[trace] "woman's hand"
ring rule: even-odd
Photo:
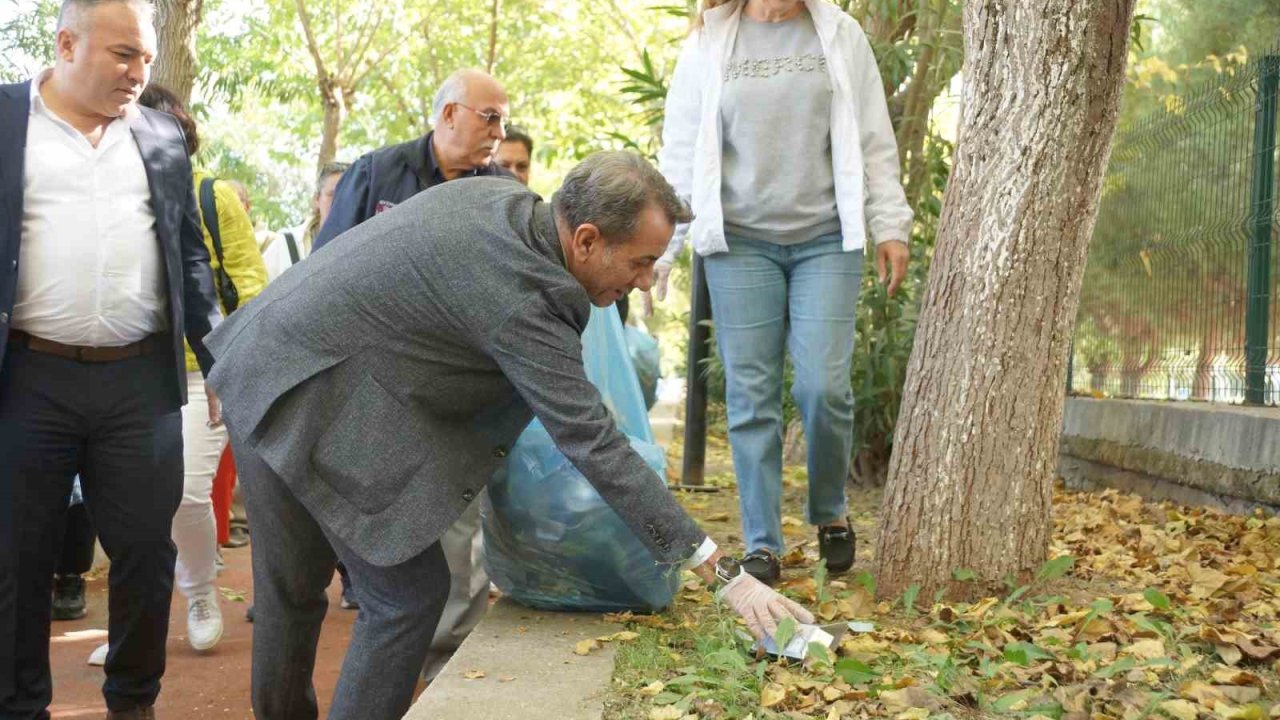
[[[892,297],[905,279],[910,253],[907,244],[899,239],[876,242],[876,265],[879,281],[887,286],[888,295]]]

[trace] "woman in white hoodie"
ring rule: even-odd
[[[893,293],[905,275],[912,214],[900,184],[897,149],[880,77],[871,48],[856,21],[825,0],[707,0],[681,53],[667,98],[660,166],[669,181],[690,203],[695,217],[686,234],[704,261],[718,343],[726,373],[729,432],[738,480],[746,555],[743,568],[768,584],[777,582],[783,543],[780,518],[784,349],[789,348],[794,368],[793,393],[803,420],[809,455],[808,521],[817,528],[821,554],[831,572],[843,572],[853,565],[854,537],[848,523],[844,493],[853,435],[853,400],[850,377],[856,309],[868,233],[875,248],[878,274]],[[679,232],[659,266],[659,297],[671,262],[683,245],[684,233]]]

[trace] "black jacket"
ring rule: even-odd
[[[446,181],[432,152],[433,131],[418,139],[398,145],[385,147],[360,157],[342,177],[336,189],[329,215],[313,242],[313,252],[321,248],[334,238],[377,214],[405,201],[422,191]],[[492,176],[513,177],[494,162],[487,166],[475,170],[471,176]]]

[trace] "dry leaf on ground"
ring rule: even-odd
[[[600,649],[602,646],[600,642],[596,639],[587,639],[576,643],[573,650],[574,653],[581,656],[585,656],[594,650]]]

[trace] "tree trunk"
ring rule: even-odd
[[[492,0],[491,11],[491,19],[487,57],[486,72],[492,75],[497,59],[497,40],[500,9],[500,0]]]
[[[1010,576],[1025,581],[1046,559],[1068,350],[1077,310],[1082,275],[1120,100],[1133,0],[969,0],[964,7],[965,40],[963,118],[955,164],[947,188],[929,284],[909,366],[884,500],[877,563],[877,588],[882,597],[894,597],[916,583],[925,599],[942,589],[960,597],[990,588]],[[978,583],[953,583],[952,572],[963,567],[977,573]]]
[[[154,21],[157,35],[158,51],[151,80],[175,93],[185,105],[189,105],[197,70],[195,51],[196,32],[201,20],[203,0],[156,0]]]
[[[322,95],[323,117],[321,145],[317,162],[317,170],[332,162],[336,159],[338,144],[338,135],[346,114],[346,94],[342,87],[330,86]]]
[[[925,160],[925,140],[928,133],[932,108],[939,95],[948,87],[959,67],[950,57],[944,38],[960,32],[959,14],[951,11],[950,0],[941,0],[935,13],[930,14],[918,27],[922,48],[918,56],[904,100],[903,121],[899,128],[899,144],[908,203],[916,209],[929,189],[930,172]]]

